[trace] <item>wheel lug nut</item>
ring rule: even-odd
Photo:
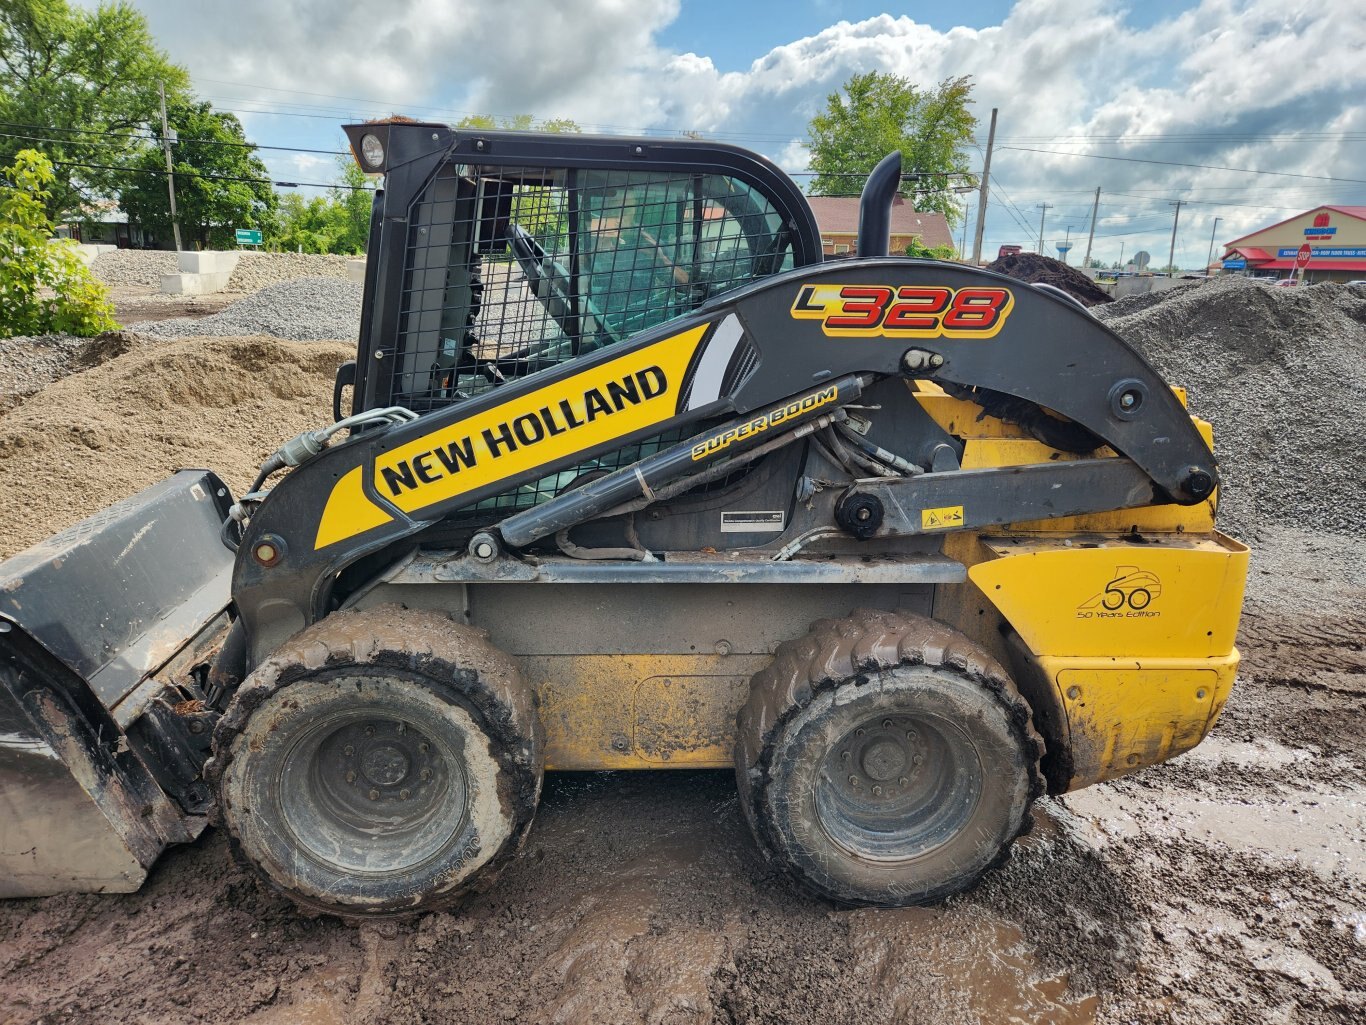
[[[419,776],[422,780],[426,781],[431,779],[432,773],[430,769],[425,767],[420,770]]]
[[[429,750],[429,743],[423,742],[418,744],[418,749],[420,753],[427,753]]]
[[[366,736],[373,736],[375,732],[374,726],[366,726],[364,731]]]
[[[875,785],[872,789],[873,796],[878,797],[882,797],[883,790],[880,785]]]
[[[403,788],[405,789],[401,789],[399,795],[401,800],[408,800],[411,795],[409,789]]]
[[[848,750],[841,752],[841,759],[846,761],[851,758],[851,754]]]
[[[355,751],[353,745],[346,745],[344,748],[344,755],[349,757],[354,755]]]
[[[906,733],[906,738],[911,741],[916,741],[918,738],[916,731],[912,730]]]
[[[380,792],[376,789],[371,789],[368,793],[369,800],[374,801],[378,800],[380,796]]]
[[[912,757],[912,761],[913,765],[920,766],[923,762],[923,755],[917,754]]]
[[[357,775],[355,771],[347,771],[345,778],[347,783],[353,783],[356,781]]]
[[[396,725],[396,731],[398,734],[402,734],[406,732],[406,725],[402,722],[398,722]]]
[[[892,728],[893,724],[892,719],[885,719],[882,724],[884,729],[888,729]]]
[[[856,736],[861,737],[865,735],[866,731],[864,728],[859,728],[855,730]]]
[[[857,787],[860,783],[859,777],[856,775],[851,775],[849,778],[850,785]]]
[[[907,786],[909,782],[908,778],[905,776],[901,776],[898,780],[898,784],[903,787]]]

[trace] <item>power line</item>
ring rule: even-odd
[[[1355,179],[1318,175],[1230,167],[1218,165],[1210,165],[1084,153],[1077,153],[1009,146],[1004,146],[1000,148],[1013,151],[1056,155],[1187,168],[1217,170],[1231,172],[1310,179],[1323,181],[1366,185],[1366,179]]]
[[[330,188],[347,191],[374,191],[371,187],[331,183],[275,180],[266,178],[210,174],[191,171],[178,171],[174,173],[180,177],[267,184],[283,187],[309,187]],[[166,170],[115,166],[75,161],[56,160],[52,163],[57,166],[76,167],[128,173],[150,174],[163,176],[167,174]]]
[[[306,153],[340,156],[351,156],[347,151],[326,150],[296,147],[230,142],[217,140],[180,138],[176,145],[210,145],[223,147]],[[160,137],[153,134],[124,134],[120,132],[102,132],[91,130],[7,122],[0,121],[0,127],[19,128],[35,131],[66,132],[132,141],[160,142]],[[77,140],[18,135],[0,132],[0,136],[69,145],[81,144],[81,140]]]

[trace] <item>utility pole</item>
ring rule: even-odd
[[[1175,206],[1175,212],[1168,265],[1169,271],[1168,277],[1173,279],[1175,275],[1174,260],[1174,250],[1177,232],[1177,226],[1179,222],[1179,214],[1183,201],[1179,200],[1168,204]]]
[[[1085,256],[1082,265],[1083,269],[1089,267],[1090,260],[1095,231],[1101,187],[1097,187],[1093,207]]]
[[[984,164],[979,193],[979,200],[972,258],[973,266],[980,266],[986,213],[987,208],[990,170],[998,112],[997,108],[992,108],[988,141],[984,159]]]
[[[1048,209],[1052,208],[1054,204],[1042,203],[1037,205],[1041,212],[1040,225],[1037,252],[1042,255],[1044,252],[1044,227],[1047,208]]]
[[[1211,238],[1209,252],[1207,256],[1206,271],[1207,276],[1209,272],[1209,266],[1212,261],[1212,255],[1214,246],[1215,236],[1218,224],[1221,219],[1220,217],[1215,217],[1211,233]]]
[[[175,192],[171,146],[172,141],[168,126],[164,87],[164,83],[159,81],[160,108],[162,127],[162,139],[166,165],[170,208],[175,246],[177,251],[181,251],[182,247],[180,229],[177,212]]]
[[[965,217],[962,232],[959,250],[960,256],[960,260],[966,253],[966,243],[967,225],[970,218],[970,213],[965,212]]]

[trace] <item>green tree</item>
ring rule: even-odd
[[[903,156],[901,194],[914,202],[916,210],[941,212],[953,226],[964,214],[955,198],[954,187],[972,185],[966,148],[973,136],[976,120],[968,109],[972,85],[969,76],[946,79],[931,90],[922,90],[906,78],[887,73],[872,72],[851,77],[841,91],[828,96],[825,110],[809,123],[810,166],[817,174],[812,184],[813,195],[848,195],[860,189],[863,179],[884,156],[899,149]]]
[[[173,147],[177,209],[184,245],[226,249],[234,245],[233,228],[263,228],[270,220],[278,203],[266,168],[248,144],[237,116],[213,110],[208,102],[179,100],[168,106],[168,123],[179,135]],[[117,193],[119,203],[132,220],[162,239],[170,239],[172,231],[164,158],[158,137],[157,144],[143,147],[130,161],[130,172],[123,175]]]
[[[0,282],[0,336],[64,333],[87,336],[116,328],[107,288],[94,278],[71,244],[51,239],[53,224],[45,209],[55,179],[51,162],[39,152],[27,150],[18,153],[12,165],[0,172]]]
[[[929,247],[923,245],[920,236],[913,236],[910,244],[905,247],[905,255],[913,258],[946,261],[957,259],[957,253],[954,247],[950,245],[944,245]]]
[[[126,2],[102,3],[91,11],[63,0],[0,0],[0,120],[16,125],[6,132],[30,138],[0,138],[0,164],[12,163],[20,148],[40,149],[56,164],[45,202],[49,217],[59,223],[76,217],[91,197],[113,195],[123,176],[101,168],[123,166],[129,154],[129,137],[159,119],[158,81],[164,82],[169,101],[187,94],[189,75],[155,46],[143,15]]]
[[[341,181],[326,194],[306,199],[297,192],[287,192],[280,197],[278,217],[267,239],[269,248],[284,251],[301,251],[309,253],[362,254],[366,248],[374,190],[365,174],[353,160],[344,159],[339,162]]]

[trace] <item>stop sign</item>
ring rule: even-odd
[[[1311,246],[1306,242],[1299,248],[1296,259],[1296,266],[1303,269],[1310,261],[1312,254]]]

